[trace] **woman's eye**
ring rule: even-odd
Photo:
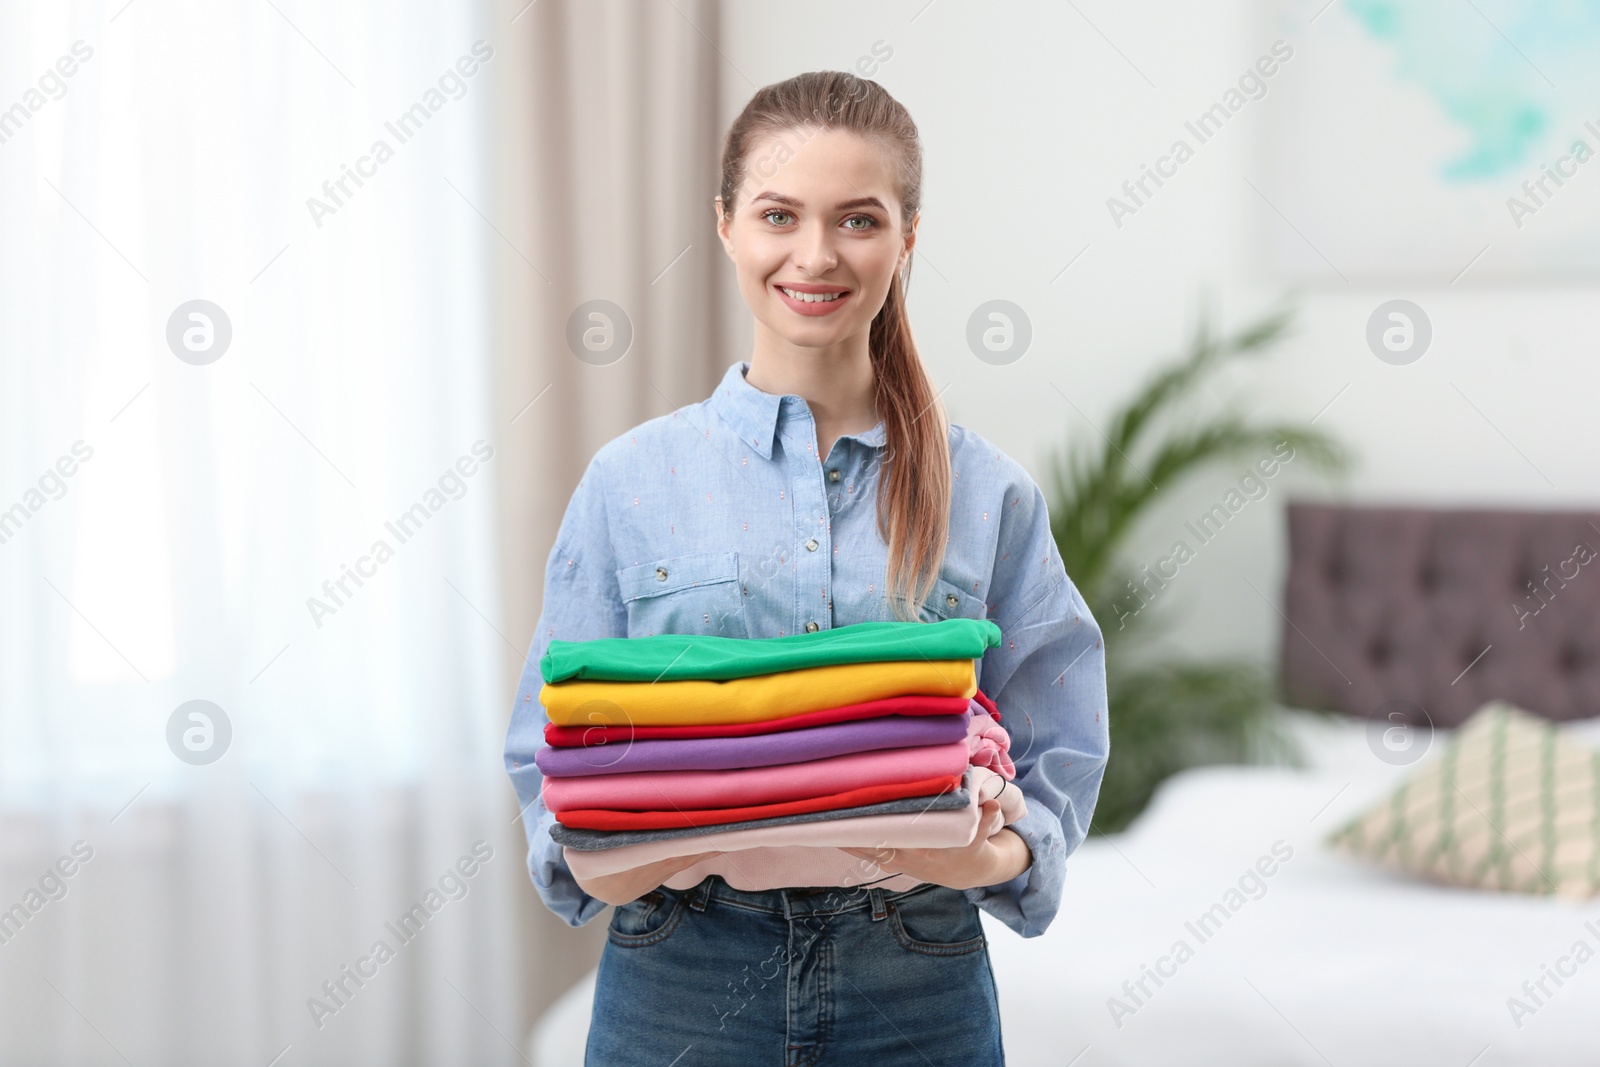
[[[871,228],[877,227],[878,223],[876,219],[870,216],[862,215],[855,215],[844,220],[846,228],[859,232]],[[793,214],[779,209],[769,209],[761,214],[760,218],[775,226],[785,226],[793,221]],[[854,223],[865,223],[865,225],[850,225]]]

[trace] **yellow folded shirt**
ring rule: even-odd
[[[924,661],[889,661],[814,667],[724,681],[690,680],[653,683],[574,681],[542,685],[539,698],[551,722],[559,726],[729,724],[767,721],[818,710],[904,695],[971,697],[977,691],[975,659]]]

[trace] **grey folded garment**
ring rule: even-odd
[[[864,816],[964,809],[969,806],[972,798],[964,786],[932,796],[911,797],[854,807],[718,824],[704,827],[609,831],[568,827],[558,822],[550,827],[550,836],[558,844],[580,851],[595,851],[630,845],[671,840],[725,831],[760,828]]]

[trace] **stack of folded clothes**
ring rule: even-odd
[[[890,875],[840,849],[944,847],[970,844],[979,823],[979,802],[999,794],[1006,823],[1023,814],[1020,790],[1004,788],[1014,772],[998,710],[977,688],[975,660],[1000,642],[1000,629],[988,620],[948,619],[936,623],[872,622],[772,639],[745,640],[703,635],[662,635],[577,642],[552,641],[540,663],[547,744],[536,753],[543,802],[558,820],[551,832],[576,876],[595,877],[673,856],[717,852],[665,883],[682,889],[715,872],[739,889],[875,883],[896,890],[918,884],[908,875]]]

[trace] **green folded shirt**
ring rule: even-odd
[[[603,638],[586,641],[551,640],[539,663],[543,680],[550,685],[573,679],[639,682],[694,680],[727,680],[821,666],[887,661],[976,659],[1001,642],[1001,629],[990,620],[953,618],[931,623],[903,621],[864,622],[825,630],[754,640],[708,635],[657,635],[635,638]]]

